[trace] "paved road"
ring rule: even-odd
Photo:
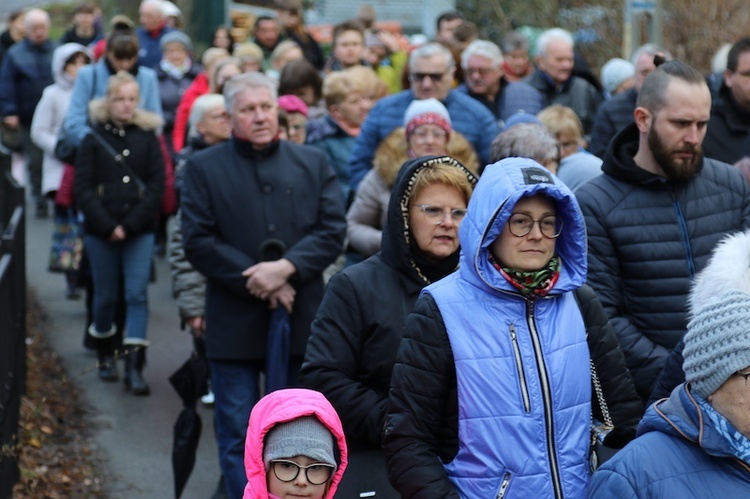
[[[83,349],[81,342],[85,319],[83,302],[64,299],[64,279],[62,275],[47,273],[46,266],[52,223],[50,219],[38,220],[32,217],[27,218],[27,269],[28,281],[48,315],[50,324],[49,339],[51,345],[61,356],[69,374],[75,381],[93,412],[96,427],[95,442],[107,456],[107,465],[116,480],[106,487],[112,499],[148,498],[174,498],[171,465],[172,428],[182,404],[167,379],[189,356],[192,346],[188,334],[179,330],[176,308],[170,289],[170,278],[166,260],[157,258],[157,282],[149,287],[150,309],[148,365],[143,372],[153,391],[150,397],[135,397],[123,391],[121,383],[106,384],[98,380],[95,369],[95,356]],[[195,468],[182,497],[186,499],[207,499],[211,497],[219,477],[216,448],[212,427],[213,417],[211,409],[201,408],[199,412],[203,421],[203,430]],[[31,206],[26,213],[34,213]]]

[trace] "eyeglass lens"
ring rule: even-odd
[[[326,483],[330,477],[333,471],[333,467],[326,464],[313,464],[306,466],[302,466],[292,461],[280,460],[272,461],[273,471],[276,477],[283,482],[290,482],[296,479],[301,469],[305,469],[305,475],[308,482],[314,485],[320,485]]]
[[[523,214],[512,214],[508,222],[508,226],[511,233],[519,238],[527,235],[533,230],[534,224],[538,223],[541,231],[544,236],[550,238],[555,238],[559,236],[562,230],[563,221],[554,215],[550,215],[538,220],[533,220],[530,216]]]

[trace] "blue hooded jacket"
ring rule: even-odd
[[[682,499],[695,498],[715,498],[728,499],[750,497],[750,466],[734,456],[728,442],[713,426],[710,420],[705,416],[690,390],[689,386],[684,383],[674,389],[668,399],[662,399],[649,407],[638,429],[639,436],[600,468],[593,476],[589,494],[589,498],[653,498],[678,497]]]
[[[572,498],[585,496],[589,477],[588,457],[591,405],[589,354],[584,323],[572,291],[584,284],[587,270],[587,248],[585,224],[574,195],[560,180],[529,158],[508,158],[486,168],[469,203],[468,212],[459,229],[462,251],[459,271],[427,287],[423,292],[431,295],[439,310],[449,338],[455,364],[458,389],[459,419],[458,423],[459,447],[457,456],[444,466],[462,498]],[[500,235],[520,198],[545,194],[555,201],[557,214],[564,222],[563,232],[556,240],[555,251],[562,263],[558,281],[548,296],[526,299],[495,269],[489,259],[490,246]]]

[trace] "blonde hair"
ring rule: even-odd
[[[357,74],[351,71],[349,69],[331,73],[325,79],[323,83],[322,92],[326,107],[330,107],[338,104],[345,100],[347,96],[355,92],[368,93],[369,85]]]
[[[106,100],[109,102],[117,90],[124,85],[131,83],[136,84],[136,89],[140,92],[137,80],[131,73],[121,70],[109,77],[107,84]]]
[[[451,162],[446,161],[442,162],[438,161],[426,165],[419,170],[414,177],[412,183],[412,188],[407,200],[407,204],[410,204],[412,200],[418,196],[422,189],[434,184],[442,184],[446,186],[455,188],[463,197],[465,202],[468,204],[476,182],[476,178],[473,178],[474,184],[470,179],[468,170],[459,166],[460,162],[455,161]]]
[[[583,138],[583,131],[580,119],[577,115],[571,108],[558,104],[554,104],[544,109],[536,116],[555,138],[559,138],[561,135],[565,135],[581,144]]]

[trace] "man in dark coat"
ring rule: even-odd
[[[680,61],[671,61],[657,68],[645,80],[639,93],[634,122],[615,136],[604,159],[603,174],[580,188],[577,193],[586,221],[589,244],[589,266],[588,283],[594,288],[612,321],[640,396],[646,400],[670,350],[680,341],[686,329],[686,302],[692,280],[697,272],[705,266],[716,243],[728,233],[750,227],[750,188],[740,171],[726,164],[703,156],[701,148],[710,114],[711,96],[703,76],[695,69]]]
[[[32,141],[30,135],[30,127],[34,112],[45,88],[54,82],[52,71],[52,55],[56,45],[49,39],[50,17],[44,10],[33,9],[26,13],[25,20],[26,35],[24,39],[11,46],[3,60],[0,70],[0,116],[7,127],[19,130],[22,147],[27,159],[31,191],[36,201],[36,215],[42,217],[47,215],[47,204],[41,193],[43,152]]]
[[[735,163],[742,158],[750,155],[750,37],[746,37],[735,43],[730,50],[727,59],[727,66],[721,86],[714,101],[704,146],[706,155],[728,163]]]
[[[584,79],[573,75],[574,59],[574,44],[572,35],[568,32],[559,28],[552,28],[541,34],[537,41],[536,56],[537,69],[523,81],[535,88],[544,96],[544,107],[554,104],[559,104],[569,107],[575,111],[581,121],[585,134],[589,135],[598,108],[603,98],[596,88]]]
[[[631,61],[635,67],[634,85],[631,89],[616,95],[609,100],[602,103],[597,112],[591,132],[588,150],[593,154],[602,158],[612,138],[621,130],[634,121],[633,113],[635,109],[638,93],[646,76],[655,69],[654,58],[657,54],[662,55],[667,61],[671,60],[671,55],[664,49],[654,44],[645,44],[634,51]]]
[[[322,152],[315,148],[278,140],[278,112],[275,83],[260,73],[247,73],[229,80],[224,90],[233,129],[232,139],[196,154],[187,161],[182,192],[182,223],[184,251],[190,263],[207,278],[205,339],[215,397],[215,416],[220,465],[230,497],[241,497],[246,481],[243,461],[244,443],[248,414],[259,397],[259,375],[278,359],[267,358],[266,350],[271,308],[283,307],[290,313],[291,331],[289,366],[289,383],[293,384],[304,353],[311,323],[323,293],[322,271],[342,252],[345,229],[343,203],[335,173]],[[262,247],[273,241],[285,248],[280,258],[263,262]]]

